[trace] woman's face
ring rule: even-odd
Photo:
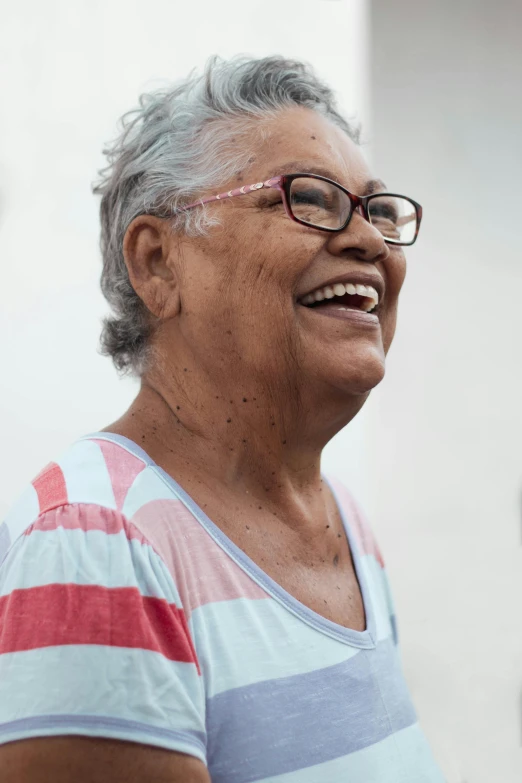
[[[233,384],[246,391],[258,382],[292,398],[312,397],[316,403],[330,392],[365,396],[383,377],[385,358],[395,331],[398,296],[405,277],[405,259],[401,247],[388,246],[379,232],[356,211],[344,232],[331,234],[300,225],[286,217],[279,190],[265,189],[206,206],[217,213],[222,223],[203,238],[184,237],[173,242],[172,257],[179,283],[179,312],[174,326],[198,362],[213,379],[221,377],[224,385]],[[368,193],[372,176],[357,146],[337,127],[309,109],[293,108],[281,112],[270,127],[269,139],[252,147],[251,163],[231,181],[222,183],[215,193],[262,181],[282,173],[305,172],[316,169],[360,196]],[[358,274],[370,274],[382,283],[377,323],[304,306],[299,299],[335,279],[356,280]],[[177,364],[173,349],[172,366]]]

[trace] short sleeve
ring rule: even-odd
[[[69,504],[41,513],[12,545],[0,567],[0,744],[32,737],[71,734],[112,738],[157,746],[194,755],[206,763],[205,698],[199,664],[177,588],[162,559],[136,527],[118,511],[93,504]]]

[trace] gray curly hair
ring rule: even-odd
[[[254,129],[266,139],[262,120],[271,120],[284,108],[299,106],[315,110],[344,130],[353,141],[359,143],[359,131],[339,114],[332,90],[317,78],[309,64],[276,56],[255,59],[241,55],[228,60],[213,55],[207,62],[201,75],[194,71],[185,79],[169,87],[140,95],[139,106],[121,117],[121,134],[103,150],[109,164],[99,172],[100,178],[93,187],[93,192],[102,197],[100,206],[102,259],[101,288],[114,313],[104,319],[100,342],[101,354],[110,356],[119,373],[141,376],[148,367],[150,338],[154,327],[154,319],[130,283],[122,249],[124,236],[129,225],[138,215],[147,213],[170,218],[173,230],[195,236],[203,234],[220,219],[210,216],[204,207],[184,212],[178,208],[230,179],[246,166],[253,151],[237,142]]]

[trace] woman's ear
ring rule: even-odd
[[[128,227],[123,242],[123,253],[131,284],[134,289],[149,311],[159,319],[164,320],[174,317],[179,313],[180,301],[178,282],[172,262],[172,249],[175,238],[167,222],[154,216],[145,214],[135,218]]]

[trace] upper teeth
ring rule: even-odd
[[[337,283],[332,286],[327,286],[319,288],[302,298],[301,302],[305,305],[315,302],[333,298],[335,296],[344,296],[346,293],[352,295],[358,295],[366,298],[366,301],[361,303],[361,309],[368,312],[377,306],[379,300],[379,296],[375,288],[366,285],[346,283]]]

